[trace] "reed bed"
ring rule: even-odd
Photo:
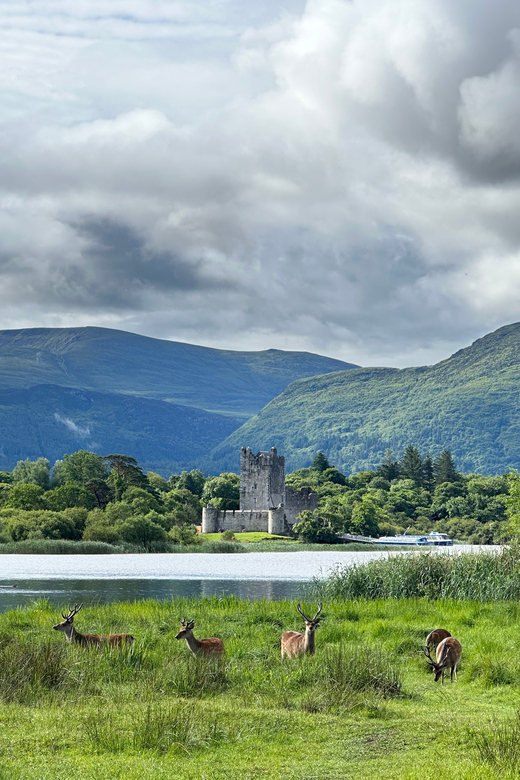
[[[327,580],[315,580],[313,590],[318,599],[392,599],[415,598],[469,600],[482,602],[520,600],[520,551],[517,546],[496,551],[448,555],[426,552],[406,554],[398,553],[387,559],[351,566],[338,565],[331,573]]]

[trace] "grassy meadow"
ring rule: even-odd
[[[479,603],[466,601],[411,599],[328,601],[324,604],[314,657],[280,661],[279,638],[284,629],[302,630],[303,623],[293,602],[250,602],[229,597],[166,602],[148,601],[84,607],[75,620],[79,632],[131,632],[137,640],[127,649],[86,650],[69,644],[51,626],[62,618],[46,600],[0,615],[0,780],[41,780],[76,777],[86,780],[163,778],[325,780],[374,778],[477,779],[517,777],[520,772],[520,722],[517,715],[520,686],[520,606],[514,602]],[[426,634],[434,627],[446,627],[461,641],[464,653],[457,683],[434,684],[421,650]],[[181,617],[194,618],[196,637],[221,636],[228,654],[221,663],[192,658],[184,641],[174,641]],[[302,604],[305,613],[315,613],[315,603]]]

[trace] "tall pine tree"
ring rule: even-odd
[[[316,470],[321,473],[327,469],[331,468],[330,464],[327,458],[321,450],[315,457],[312,463],[312,468]]]
[[[425,456],[423,463],[423,485],[430,493],[434,488],[434,470],[433,461],[429,452]]]
[[[380,466],[377,467],[376,472],[378,476],[382,477],[390,482],[393,480],[398,479],[400,475],[400,466],[398,461],[394,459],[391,449],[387,449],[385,453],[384,459]]]
[[[414,445],[409,445],[406,449],[400,464],[400,468],[401,478],[413,480],[417,486],[422,486],[423,482],[423,462],[418,449]]]
[[[456,471],[451,451],[446,449],[435,460],[433,465],[435,484],[437,486],[446,482],[455,482],[459,480],[459,475]]]

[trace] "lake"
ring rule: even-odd
[[[373,551],[351,552],[335,548],[329,551],[308,551],[269,553],[216,554],[196,553],[168,554],[60,555],[0,555],[0,611],[28,604],[35,599],[46,598],[60,608],[82,601],[89,603],[103,603],[115,601],[131,601],[149,598],[164,600],[179,597],[235,595],[242,598],[275,600],[302,598],[313,577],[326,577],[331,568],[337,565],[353,565],[392,555],[414,553],[399,551]],[[433,548],[435,554],[457,554],[461,552],[489,550],[500,548],[459,545],[451,548]],[[14,584],[18,587],[4,587]]]

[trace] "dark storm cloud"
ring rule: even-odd
[[[514,0],[317,0],[247,4],[234,0],[196,3],[135,0],[123,7],[118,0],[96,0],[76,7],[67,0],[0,2],[6,21],[5,47],[0,55],[0,291],[4,327],[103,323],[158,336],[235,348],[288,347],[326,352],[360,363],[412,364],[438,359],[493,327],[520,318],[516,289],[520,281],[520,5]]]

